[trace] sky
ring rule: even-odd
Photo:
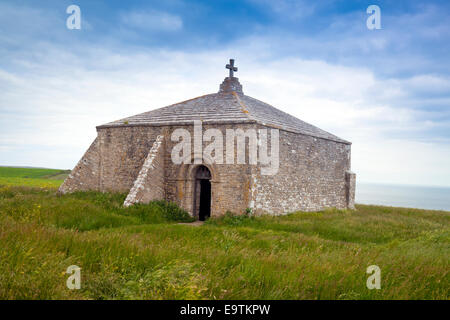
[[[450,1],[309,1],[295,0],[190,1],[178,0],[156,1],[39,1],[1,0],[0,5],[0,165],[29,166],[72,169],[96,136],[95,126],[205,94],[217,92],[220,84],[228,73],[224,66],[233,57],[239,69],[237,73],[245,94],[261,100],[316,126],[352,142],[352,169],[357,175],[357,180],[365,182],[420,185],[450,186],[450,19]],[[66,22],[69,16],[65,9],[72,4],[79,5],[81,13],[81,29],[67,29]],[[370,15],[365,10],[371,5],[378,5],[381,13],[381,29],[368,30],[366,22]]]

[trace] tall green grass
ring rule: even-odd
[[[25,223],[29,222],[37,224],[81,231],[96,230],[102,228],[113,228],[126,226],[157,223],[188,222],[193,220],[187,212],[170,203],[163,201],[156,201],[146,205],[138,204],[128,208],[122,206],[126,195],[96,192],[78,192],[68,195],[56,195],[55,190],[30,189],[25,187],[15,187],[5,186],[0,188],[0,211],[2,216],[6,216],[18,222]]]
[[[336,210],[308,213],[300,212],[282,216],[264,216],[256,217],[228,214],[219,218],[212,218],[200,227],[178,223],[192,220],[186,212],[173,204],[160,201],[123,208],[124,195],[94,192],[82,192],[58,196],[54,187],[31,187],[3,185],[0,189],[0,299],[450,299],[450,212],[358,205],[355,211]],[[65,271],[70,264],[81,267],[81,290],[69,290],[66,286],[67,275]],[[381,290],[368,290],[366,268],[374,264],[381,268]]]
[[[317,213],[298,213],[277,217],[262,217],[228,216],[210,220],[200,228],[176,223],[190,220],[189,216],[175,205],[161,202],[122,208],[124,195],[91,192],[57,196],[54,190],[5,186],[0,189],[0,298],[7,299],[449,299],[449,263],[450,251],[449,212],[444,212],[368,206],[358,206],[356,211],[331,210]],[[382,271],[382,290],[368,290],[365,285],[367,265],[379,265]],[[63,272],[72,264],[82,267],[82,290],[70,290],[64,285],[68,275]]]

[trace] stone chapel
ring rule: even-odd
[[[242,213],[250,209],[255,214],[284,214],[296,211],[315,211],[330,207],[342,208],[354,208],[355,188],[355,174],[351,172],[351,143],[292,116],[266,103],[245,95],[238,79],[234,75],[237,69],[232,58],[226,66],[230,75],[224,79],[217,93],[208,94],[161,108],[97,126],[97,136],[83,156],[59,189],[61,193],[90,190],[127,193],[124,206],[160,199],[175,202],[199,220],[229,212]]]

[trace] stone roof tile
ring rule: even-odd
[[[243,94],[241,86],[236,78],[226,78],[222,84],[219,93],[209,94],[161,108],[139,114],[98,126],[98,128],[123,126],[179,125],[184,124],[192,124],[194,120],[202,120],[204,124],[213,123],[256,123],[292,132],[349,144],[349,142],[286,113],[268,104]]]

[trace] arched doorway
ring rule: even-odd
[[[194,213],[198,220],[203,221],[210,217],[211,211],[211,171],[205,166],[201,165],[196,169],[195,176],[194,203]]]

